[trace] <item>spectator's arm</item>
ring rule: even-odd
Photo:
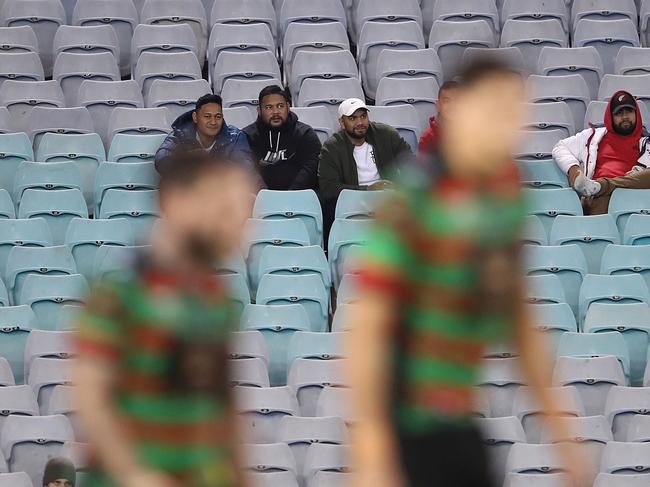
[[[304,135],[301,141],[296,157],[301,165],[301,169],[297,174],[289,188],[291,190],[295,190],[312,189],[316,187],[318,180],[318,163],[321,146],[320,140],[314,130],[308,130]]]
[[[164,160],[171,155],[171,153],[178,143],[178,140],[175,134],[172,132],[166,137],[157,151],[155,155],[154,160],[156,170],[160,173],[162,168],[164,165]]]
[[[570,169],[574,166],[581,167],[583,161],[580,160],[580,153],[587,142],[587,140],[593,129],[588,129],[573,136],[560,140],[553,149],[552,154],[554,160],[558,166],[565,174],[569,174]]]
[[[343,189],[362,190],[368,189],[364,186],[362,186],[342,183],[341,169],[339,164],[327,143],[322,148],[319,157],[318,175],[320,192],[324,200],[335,200]]]

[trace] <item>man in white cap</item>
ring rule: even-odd
[[[391,166],[411,154],[410,147],[394,128],[387,125],[370,121],[368,108],[363,100],[351,97],[340,104],[338,111],[341,130],[336,133],[323,144],[319,159],[319,182],[320,192],[326,207],[334,208],[339,194],[343,189],[364,190],[380,190],[389,188],[392,184],[388,179],[393,172]]]

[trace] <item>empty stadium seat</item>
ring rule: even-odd
[[[16,128],[12,120],[11,121],[11,116],[6,107],[0,106],[0,134],[4,134],[16,132]]]
[[[341,192],[337,201],[335,217],[338,219],[351,219],[355,220],[360,219],[364,220],[373,218],[377,209],[386,198],[392,193],[389,191],[374,191],[370,192],[345,189]]]
[[[560,340],[557,352],[557,357],[575,357],[590,358],[609,355],[616,357],[621,364],[627,382],[629,380],[630,362],[628,348],[621,334],[617,332],[587,333],[578,333],[568,332],[563,334]]]
[[[514,396],[519,387],[525,384],[520,371],[521,366],[518,358],[512,357],[510,358],[487,358],[483,360],[480,376],[477,382],[481,392],[481,396],[485,399],[489,407],[492,417],[506,417],[512,415],[512,407]]]
[[[431,77],[423,77],[421,78],[385,78],[380,81],[377,90],[377,94],[375,103],[379,106],[390,106],[411,105],[416,109],[418,116],[418,124],[421,129],[428,127],[430,118],[436,115],[436,105],[438,97],[439,87],[435,78]]]
[[[134,78],[138,83],[142,91],[144,98],[148,100],[148,95],[153,82],[160,79],[165,80],[187,81],[188,80],[200,80],[202,76],[200,64],[194,53],[190,52],[156,53],[158,52],[142,52],[138,60],[135,69]]]
[[[2,189],[0,192],[0,219],[12,219],[16,217],[15,207],[11,197],[8,191]]]
[[[552,151],[557,142],[564,138],[565,131],[556,129],[551,130],[535,131],[527,130],[521,132],[521,139],[515,150],[514,156],[520,160],[544,160],[552,158]]]
[[[531,304],[559,304],[566,303],[567,300],[559,277],[552,274],[540,274],[542,275],[525,276],[526,292],[526,301]]]
[[[641,474],[635,475],[633,474],[623,475],[604,473],[600,472],[596,478],[594,485],[594,487],[643,487],[647,484],[648,478],[648,474]]]
[[[29,114],[27,118],[27,125],[28,133],[33,142],[34,149],[38,149],[41,139],[45,133],[50,132],[61,134],[86,134],[94,132],[94,123],[87,109],[79,107],[75,108],[55,108],[36,106]]]
[[[564,131],[567,137],[574,135],[575,131],[572,113],[566,103],[562,102],[550,102],[546,103],[534,103],[526,104],[526,113],[525,130],[538,130],[542,131],[549,130],[560,130]]]
[[[31,274],[25,280],[21,294],[16,304],[25,304],[31,306],[39,323],[43,323],[42,328],[51,328],[51,324],[55,319],[62,306],[66,304],[81,304],[88,292],[88,286],[86,280],[80,274],[66,275],[43,275]]]
[[[329,290],[331,286],[331,279],[329,265],[322,248],[318,246],[298,247],[266,246],[263,251],[260,259],[259,268],[259,274],[260,278],[266,274],[295,276],[298,275],[309,275],[311,274],[319,276],[323,282],[324,287]]]
[[[524,65],[527,72],[532,73],[536,72],[539,58],[541,50],[545,47],[568,47],[568,35],[565,30],[560,21],[556,19],[540,20],[534,22],[510,19],[505,22],[501,36],[501,47],[516,47],[521,50],[524,58]]]
[[[240,358],[242,359],[230,360],[228,365],[229,373],[228,381],[231,386],[268,387],[269,387],[269,375],[267,365],[262,358]]]
[[[38,327],[35,314],[29,306],[23,305],[21,306],[8,306],[0,307],[0,344],[0,352],[2,357],[6,360],[15,379],[16,383],[20,384],[24,383],[24,355],[25,345],[30,332]]]
[[[650,285],[650,249],[643,246],[633,246],[611,245],[606,248],[602,258],[601,267],[601,274],[608,275],[635,274],[639,274],[646,280],[646,284]]]
[[[614,5],[610,2],[606,0],[574,0],[572,4],[571,15],[572,21],[575,26],[582,19],[605,20],[628,19],[636,24],[637,21],[637,7],[634,0],[621,0]]]
[[[514,443],[511,448],[506,463],[506,473],[538,474],[542,473],[545,475],[563,472],[564,464],[556,447],[550,444],[538,444]]]
[[[102,202],[99,218],[104,219],[124,218],[128,219],[131,224],[135,241],[139,243],[147,240],[150,234],[152,226],[158,218],[159,212],[157,191],[151,190],[134,191],[114,189],[109,189],[104,195]]]
[[[479,0],[461,0],[454,2],[437,2],[434,7],[433,16],[434,20],[443,20],[459,22],[463,22],[477,20],[483,20],[489,23],[492,30],[496,33],[500,31],[499,13],[494,2],[483,2]]]
[[[270,81],[281,78],[279,67],[275,55],[267,51],[255,52],[234,52],[226,51],[221,53],[216,62],[212,72],[212,86],[215,93],[221,93],[225,82],[230,79],[237,80],[258,79]]]
[[[647,415],[650,408],[650,388],[644,387],[630,387],[616,386],[611,388],[608,394],[605,409],[605,414],[612,428],[613,436],[615,441],[627,441],[629,426],[633,417],[638,414]]]
[[[32,28],[27,25],[21,25],[23,26],[5,27],[0,25],[0,45],[2,45],[2,51],[6,53],[22,53],[29,52],[38,53],[38,40]]]
[[[390,49],[385,49],[380,53],[377,63],[377,80],[387,77],[408,78],[417,77],[434,76],[440,85],[443,83],[444,79],[442,66],[437,54],[431,49],[396,50]]]
[[[349,447],[345,445],[317,444],[310,445],[305,456],[303,475],[308,486],[310,485],[316,475],[320,472],[347,472],[350,470],[351,462]]]
[[[223,0],[219,1],[215,1],[210,16],[210,25],[219,24],[243,24],[247,25],[259,23],[267,24],[275,38],[277,35],[277,15],[273,7],[271,0]]]
[[[390,0],[355,0],[354,25],[354,32],[359,36],[363,34],[363,29],[367,23],[380,23],[384,24],[391,23],[413,22],[417,23],[420,30],[422,30],[423,18],[418,0],[408,0],[397,4]]]
[[[259,472],[250,471],[246,473],[245,477],[247,482],[254,487],[299,487],[296,476],[293,472],[285,471],[265,472],[267,471]]]
[[[310,327],[311,331],[325,331],[327,326],[329,295],[323,285],[320,277],[315,275],[290,276],[274,275],[265,275],[260,279],[256,300],[257,304],[289,304],[296,303],[304,306],[309,315]]]
[[[526,442],[526,436],[519,420],[516,417],[510,416],[509,417],[489,418],[479,418],[475,421],[483,436],[483,441],[491,463],[492,478],[495,485],[503,485],[505,470],[505,466],[508,454],[513,444],[518,443]]]
[[[316,416],[320,417],[333,416],[340,417],[350,426],[357,422],[360,416],[356,414],[352,405],[351,391],[349,388],[335,387],[325,387],[321,393],[316,408]]]
[[[561,24],[564,30],[568,33],[569,29],[570,18],[567,10],[567,6],[564,0],[552,0],[544,2],[539,2],[535,0],[504,0],[502,6],[500,13],[501,21],[502,25],[509,20],[513,20],[538,21],[552,19],[558,20]]]
[[[646,214],[650,213],[650,190],[642,190],[616,189],[612,195],[609,206],[609,212],[616,220],[619,231],[623,233],[629,216],[636,213],[641,214]]]
[[[617,474],[627,479],[631,473],[643,473],[648,474],[650,471],[650,443],[629,443],[618,441],[607,442],[602,455],[601,466],[601,472]]]
[[[548,235],[556,217],[564,215],[578,216],[582,214],[582,208],[577,194],[571,189],[546,189],[542,190],[538,189],[525,189],[524,193],[527,201],[529,214],[536,215],[542,224]]]
[[[331,119],[329,110],[322,106],[313,106],[311,107],[291,107],[291,111],[295,113],[298,117],[299,121],[311,126],[316,133],[322,144],[338,130],[338,125],[335,124],[336,120]],[[253,119],[251,123],[255,120]]]
[[[371,227],[372,223],[367,220],[346,220],[336,219],[333,224],[329,235],[328,254],[333,282],[336,289],[345,272],[345,268],[347,259],[352,247],[363,245],[365,242],[366,236]]]
[[[305,23],[309,24],[322,23],[330,23],[337,22],[344,26],[347,26],[346,12],[340,0],[328,2],[322,2],[318,0],[283,0],[282,5],[278,12],[278,34],[281,38],[292,23]],[[357,16],[361,14],[357,13]]]
[[[352,97],[361,98],[365,98],[361,84],[357,79],[347,79],[324,80],[320,79],[308,79],[304,81],[299,95],[297,105],[301,107],[322,106],[326,107],[329,112],[331,120],[338,120],[338,107],[342,101]]]
[[[287,444],[281,443],[270,443],[268,444],[246,444],[241,446],[241,468],[245,471],[274,472],[282,471],[289,472],[296,474],[296,462],[291,450]]]
[[[77,101],[79,87],[84,80],[109,81],[118,81],[120,78],[119,69],[113,54],[107,52],[92,54],[80,54],[67,52],[63,52],[58,55],[54,64],[53,73],[53,77],[61,86],[68,106],[75,106]]]
[[[634,442],[647,442],[650,438],[650,416],[640,415],[635,415],[631,420],[629,424],[628,429],[627,441]]]
[[[460,70],[464,52],[468,47],[481,48],[496,48],[497,44],[494,31],[489,21],[484,19],[463,22],[435,20],[429,35],[428,46],[438,54],[444,71],[445,79],[452,79]]]
[[[108,123],[107,134],[107,140],[112,141],[116,134],[131,134],[135,135],[146,134],[166,134],[171,131],[171,122],[168,111],[164,108],[127,108],[117,107],[112,113]]]
[[[44,73],[41,61],[37,54],[32,52],[25,52],[23,53],[4,53],[0,54],[1,65],[0,72],[0,87],[6,80],[27,81],[44,81]]]
[[[261,360],[265,363],[268,363],[268,351],[264,337],[259,331],[254,330],[241,331],[233,332],[231,338],[228,349],[228,357],[233,360],[257,358]]]
[[[257,109],[259,104],[259,92],[264,88],[271,85],[282,85],[278,77],[271,79],[259,79],[255,80],[229,79],[225,81],[221,94],[224,108],[232,108],[243,107],[247,108],[254,119],[257,119],[258,115]]]
[[[73,377],[73,368],[74,360],[68,359],[41,357],[37,357],[32,362],[29,369],[29,375],[26,379],[28,384],[33,390],[38,402],[39,408],[42,415],[46,415],[50,406],[50,402],[54,389],[58,386],[71,384]]]
[[[249,108],[242,106],[238,106],[236,107],[222,108],[224,121],[228,124],[240,129],[243,129],[257,120],[256,115]]]
[[[0,154],[0,189],[13,192],[15,176],[17,170],[21,162],[28,161],[33,161],[34,156],[31,142],[25,133],[12,133],[10,134],[0,134],[0,147],[2,147]]]
[[[56,108],[61,108],[65,106],[65,99],[62,91],[58,83],[54,80],[46,81],[28,81],[6,80],[0,87],[0,104],[6,107],[11,115],[14,127],[19,131],[25,131],[27,118],[30,111],[36,106],[42,106]]]
[[[530,101],[536,103],[541,103],[563,101],[567,103],[573,115],[575,127],[580,127],[583,123],[587,105],[591,99],[591,95],[585,79],[581,76],[577,74],[569,75],[543,76],[532,75],[527,79],[528,94]]]
[[[331,332],[319,333],[298,331],[292,337],[287,350],[287,362],[289,366],[296,358],[302,358],[316,360],[328,360],[345,358],[344,353],[344,345],[345,335],[340,333]]]
[[[299,412],[299,406],[294,391],[289,387],[274,387],[266,388],[244,387],[234,387],[234,394],[235,409],[239,414],[242,422],[244,439],[251,443],[274,443],[277,435],[278,428],[283,417],[288,416],[297,416]]]
[[[613,73],[615,69],[615,61],[619,50],[623,46],[639,47],[640,45],[638,32],[636,27],[636,23],[629,19],[611,20],[594,20],[587,18],[583,18],[577,22],[574,28],[573,45],[577,47],[592,46],[597,49],[603,62],[604,73]]]
[[[650,243],[650,233],[648,225],[650,221],[650,215],[632,214],[627,221],[623,234],[623,243],[626,245],[645,245]]]
[[[114,162],[128,163],[137,162],[153,162],[155,154],[165,138],[167,134],[146,134],[140,135],[124,134],[120,133],[115,135],[112,140],[107,157],[107,161]]]
[[[115,61],[119,61],[119,41],[114,29],[110,25],[80,26],[62,25],[56,32],[53,43],[53,51],[55,61],[60,53],[65,52],[80,54],[103,53],[109,53],[113,55]]]
[[[553,161],[518,160],[517,164],[521,178],[522,183],[527,187],[534,189],[558,189],[567,188],[568,184],[567,176],[561,170]]]
[[[99,279],[116,275],[124,275],[133,270],[134,259],[138,252],[144,251],[149,246],[143,245],[137,246],[126,246],[122,247],[114,246],[100,246],[97,250],[93,267],[93,273],[94,279]]]
[[[130,72],[131,66],[131,43],[134,31],[138,23],[138,13],[134,5],[132,0],[118,0],[107,2],[104,0],[86,0],[82,1],[78,1],[73,11],[72,20],[72,25],[86,26],[101,25],[111,25],[115,30],[119,44],[120,59],[119,64],[121,73],[126,74]]]
[[[625,46],[622,47],[617,56],[615,66],[615,74],[620,75],[642,75],[650,73],[650,49],[646,48]]]
[[[32,481],[27,473],[20,471],[22,472],[4,473],[0,473],[0,487],[33,487]]]
[[[29,371],[34,361],[39,358],[69,359],[75,354],[74,342],[75,332],[69,331],[31,330],[25,346],[25,360],[24,367],[25,379],[29,381]]]
[[[574,312],[570,306],[566,303],[546,303],[542,304],[530,305],[531,320],[533,325],[539,330],[551,335],[550,343],[553,348],[553,354],[555,353],[555,349],[561,335],[566,331],[578,331]]]
[[[93,278],[93,268],[98,248],[105,245],[118,246],[129,246],[134,244],[131,226],[127,220],[119,219],[109,220],[74,218],[70,223],[66,232],[65,243],[70,249],[74,258],[78,272],[85,276],[90,282]]]
[[[648,28],[650,20],[650,4],[646,0],[642,0],[639,10],[639,30],[641,38],[642,45],[646,47],[650,46],[649,39],[649,32]]]
[[[604,116],[608,106],[608,102],[604,101],[591,101],[588,106],[585,118],[584,128],[588,128],[592,125],[604,125]],[[645,103],[638,104],[642,120],[650,120],[650,113]]]
[[[394,105],[392,106],[378,106],[370,107],[372,121],[389,125],[396,129],[402,138],[410,145],[411,149],[414,153],[418,151],[418,145],[422,130],[419,125],[417,112],[414,107],[407,105]],[[389,50],[385,50],[384,53],[389,52]]]
[[[288,78],[289,88],[293,96],[297,98],[303,82],[307,79],[313,78],[318,79],[337,79],[346,78],[359,79],[359,71],[353,56],[349,51],[334,51],[312,52],[301,51],[297,53],[293,61],[291,74]]]
[[[251,293],[245,276],[238,274],[227,274],[221,276],[221,281],[225,286],[228,291],[230,301],[235,304],[234,313],[239,317],[245,306],[251,303]]]
[[[139,24],[135,29],[131,44],[131,70],[135,73],[135,67],[140,56],[144,52],[166,53],[177,52],[193,52],[198,58],[199,52],[196,37],[190,25],[183,23],[176,24]]]
[[[289,371],[287,383],[296,393],[302,416],[311,417],[316,416],[316,406],[323,387],[342,387],[350,385],[347,372],[348,369],[345,360],[313,360],[298,358],[293,361]]]
[[[106,192],[112,189],[118,189],[131,191],[152,190],[157,189],[159,176],[154,167],[154,163],[150,162],[134,163],[129,164],[105,162],[100,164],[97,170],[93,187],[94,199],[98,209],[97,212],[101,211],[101,203]]]
[[[587,47],[576,47],[568,48],[546,47],[542,49],[538,63],[538,74],[546,76],[561,76],[578,74],[583,77],[589,89],[590,98],[596,98],[598,91],[601,79],[604,73],[603,64],[598,51],[592,46]]]
[[[612,355],[602,355],[600,356],[558,356],[555,364],[552,382],[554,386],[572,386],[578,391],[585,409],[586,416],[603,415],[605,410],[605,404],[608,392],[615,385],[622,386],[626,385],[626,378],[618,358]]]
[[[505,480],[504,487],[529,487],[533,485],[536,487],[558,487],[566,485],[570,481],[567,475],[558,471],[557,473],[507,473]]]
[[[547,245],[548,239],[546,230],[539,217],[534,215],[530,215],[525,218],[523,227],[524,231],[522,237],[522,242],[527,245]]]
[[[367,96],[371,99],[376,99],[379,84],[378,73],[378,63],[381,52],[386,49],[401,50],[424,49],[425,43],[420,24],[414,21],[405,22],[368,22],[364,24],[359,37],[358,46],[358,59],[361,76]]]

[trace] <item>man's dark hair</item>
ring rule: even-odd
[[[489,55],[481,59],[470,62],[463,68],[458,78],[459,88],[468,88],[490,77],[499,75],[514,76],[521,78],[521,74],[516,68],[502,60],[491,57]]]
[[[460,83],[458,81],[454,80],[450,80],[446,81],[440,86],[439,91],[440,92],[446,91],[447,90],[451,90],[459,88]]]
[[[223,106],[223,102],[221,96],[209,93],[200,97],[196,102],[195,111],[199,111],[204,105],[212,103],[218,104],[219,106]]]
[[[261,107],[262,101],[264,97],[272,95],[279,95],[283,97],[287,103],[291,103],[291,98],[288,91],[277,85],[269,85],[262,89],[259,94],[258,100]]]
[[[192,185],[206,173],[219,167],[226,167],[234,164],[229,160],[213,155],[201,149],[197,149],[187,145],[180,145],[169,156],[164,159],[164,164],[159,167],[160,178],[159,185],[159,189],[161,193],[170,188],[177,188]]]

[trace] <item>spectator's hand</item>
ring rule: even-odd
[[[179,483],[170,477],[162,473],[149,470],[143,469],[132,473],[122,479],[122,485],[119,487],[182,487]]]
[[[579,193],[581,196],[590,197],[597,195],[601,191],[601,184],[588,178],[581,173],[575,178],[573,185],[575,191]]]
[[[368,189],[374,191],[390,189],[393,187],[393,183],[387,180],[380,180],[370,185]]]

